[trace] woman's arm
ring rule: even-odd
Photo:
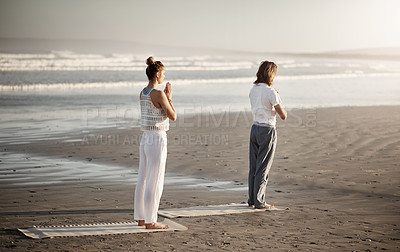
[[[287,118],[287,112],[283,107],[281,104],[278,104],[274,106],[275,110],[278,114],[282,120],[286,120]]]
[[[177,117],[177,115],[171,99],[172,95],[172,91],[171,86],[168,82],[165,91],[155,90],[153,90],[150,94],[151,99],[153,103],[156,108],[162,108],[170,120],[175,121]]]
[[[165,93],[166,92],[159,92],[160,94],[160,99],[159,103],[161,107],[165,112],[168,118],[173,121],[176,121],[177,117],[177,115],[171,99],[169,99]]]

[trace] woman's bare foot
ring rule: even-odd
[[[159,223],[151,223],[149,224],[145,224],[147,230],[148,229],[168,229],[169,227],[170,226]]]
[[[139,220],[138,222],[138,226],[145,226],[145,221],[143,220]]]

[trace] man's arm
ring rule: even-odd
[[[282,120],[286,120],[287,118],[287,112],[283,107],[281,104],[278,104],[274,106],[275,110],[278,114],[279,116]]]

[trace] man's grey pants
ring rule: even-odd
[[[249,194],[248,205],[253,205],[257,208],[261,208],[266,206],[265,197],[268,180],[268,174],[272,165],[272,164],[277,142],[277,136],[276,129],[271,126],[259,126],[253,124],[250,135],[249,160],[250,165],[249,170],[248,184],[249,188],[248,190]]]

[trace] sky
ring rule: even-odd
[[[131,41],[149,44],[222,49],[261,52],[326,52],[342,50],[382,47],[400,47],[400,1],[396,0],[238,0],[153,0],[149,1],[119,0],[0,0],[0,37],[5,38],[92,39],[101,39],[123,41]]]

